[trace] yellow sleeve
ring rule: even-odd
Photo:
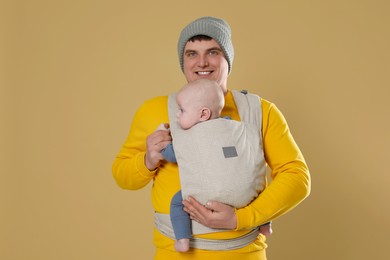
[[[146,138],[156,129],[159,124],[168,122],[167,107],[167,97],[157,97],[144,103],[137,111],[133,119],[129,134],[121,150],[114,161],[112,168],[112,171],[114,178],[119,186],[124,189],[136,190],[145,186],[152,180],[156,173],[156,171],[150,171],[145,167],[144,158],[146,151]]]
[[[255,227],[274,219],[286,213],[292,209],[309,195],[311,182],[309,171],[303,156],[292,136],[286,121],[284,117],[274,104],[262,99],[263,119],[263,125],[262,130],[264,151],[266,161],[271,170],[271,176],[272,180],[268,187],[253,201],[247,207],[236,209],[237,219],[237,230]]]

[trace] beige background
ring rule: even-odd
[[[152,209],[150,199],[150,185],[140,191],[125,191],[117,187],[111,175],[111,164],[125,139],[135,110],[146,99],[174,91],[185,83],[178,65],[176,43],[180,29],[198,16],[211,15],[223,17],[231,24],[236,55],[229,83],[230,88],[246,88],[276,103],[286,116],[293,133],[310,166],[313,183],[311,196],[293,211],[274,222],[275,233],[269,240],[268,259],[389,259],[388,246],[390,229],[389,184],[389,138],[390,8],[388,0],[290,1],[91,1],[13,1],[0,3],[1,45],[1,116],[0,259],[10,260],[95,259],[151,259],[154,253],[152,242]]]

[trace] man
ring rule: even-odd
[[[256,232],[257,227],[286,213],[307,197],[310,191],[310,175],[304,159],[290,132],[284,117],[274,104],[261,98],[262,120],[262,140],[265,160],[271,169],[272,182],[262,193],[247,206],[239,209],[214,201],[202,205],[191,197],[183,201],[186,210],[194,221],[206,227],[216,229],[224,229],[223,232],[209,233],[196,235],[200,242],[197,247],[185,253],[179,253],[174,251],[174,240],[168,237],[162,217],[168,214],[171,197],[180,189],[180,183],[177,165],[164,161],[160,151],[173,140],[168,131],[155,130],[161,122],[168,122],[168,97],[157,97],[144,103],[135,114],[128,138],[113,165],[113,175],[120,187],[135,190],[143,187],[153,180],[152,201],[156,214],[156,228],[154,234],[154,241],[156,248],[156,259],[215,259],[223,257],[225,259],[266,259],[265,245],[265,237]],[[224,20],[212,17],[202,17],[192,22],[182,30],[178,44],[178,50],[180,65],[188,82],[203,78],[214,80],[219,84],[225,95],[225,105],[221,116],[228,116],[234,120],[241,120],[232,94],[227,87],[227,80],[232,67],[234,56],[230,27]]]

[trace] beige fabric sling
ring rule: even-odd
[[[265,161],[262,146],[261,130],[262,114],[260,100],[258,96],[251,94],[245,94],[232,90],[234,99],[238,109],[241,121],[230,120],[222,118],[202,122],[187,130],[181,129],[176,120],[177,107],[175,94],[170,95],[168,100],[170,124],[170,128],[173,139],[173,145],[178,164],[183,198],[191,196],[197,199],[200,203],[205,204],[211,200],[219,201],[237,208],[245,207],[265,188]],[[191,245],[198,248],[220,250],[223,244],[227,244],[225,250],[244,246],[254,240],[258,233],[256,227],[246,238],[244,242],[238,239],[232,240],[232,244],[216,242],[211,243],[205,242],[197,243],[193,239]],[[169,222],[165,221],[166,217],[156,214],[155,219],[156,227],[168,236],[174,234],[167,231],[172,229]],[[205,227],[193,221],[193,234],[200,234],[224,231]],[[212,245],[212,249],[204,244]]]

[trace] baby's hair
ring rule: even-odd
[[[199,104],[199,106],[203,106],[208,107],[211,111],[211,115],[210,119],[214,119],[220,117],[220,115],[225,103],[223,91],[217,82],[212,80],[204,79],[200,79],[189,83],[182,89],[185,90],[191,91],[192,98],[190,99]]]

